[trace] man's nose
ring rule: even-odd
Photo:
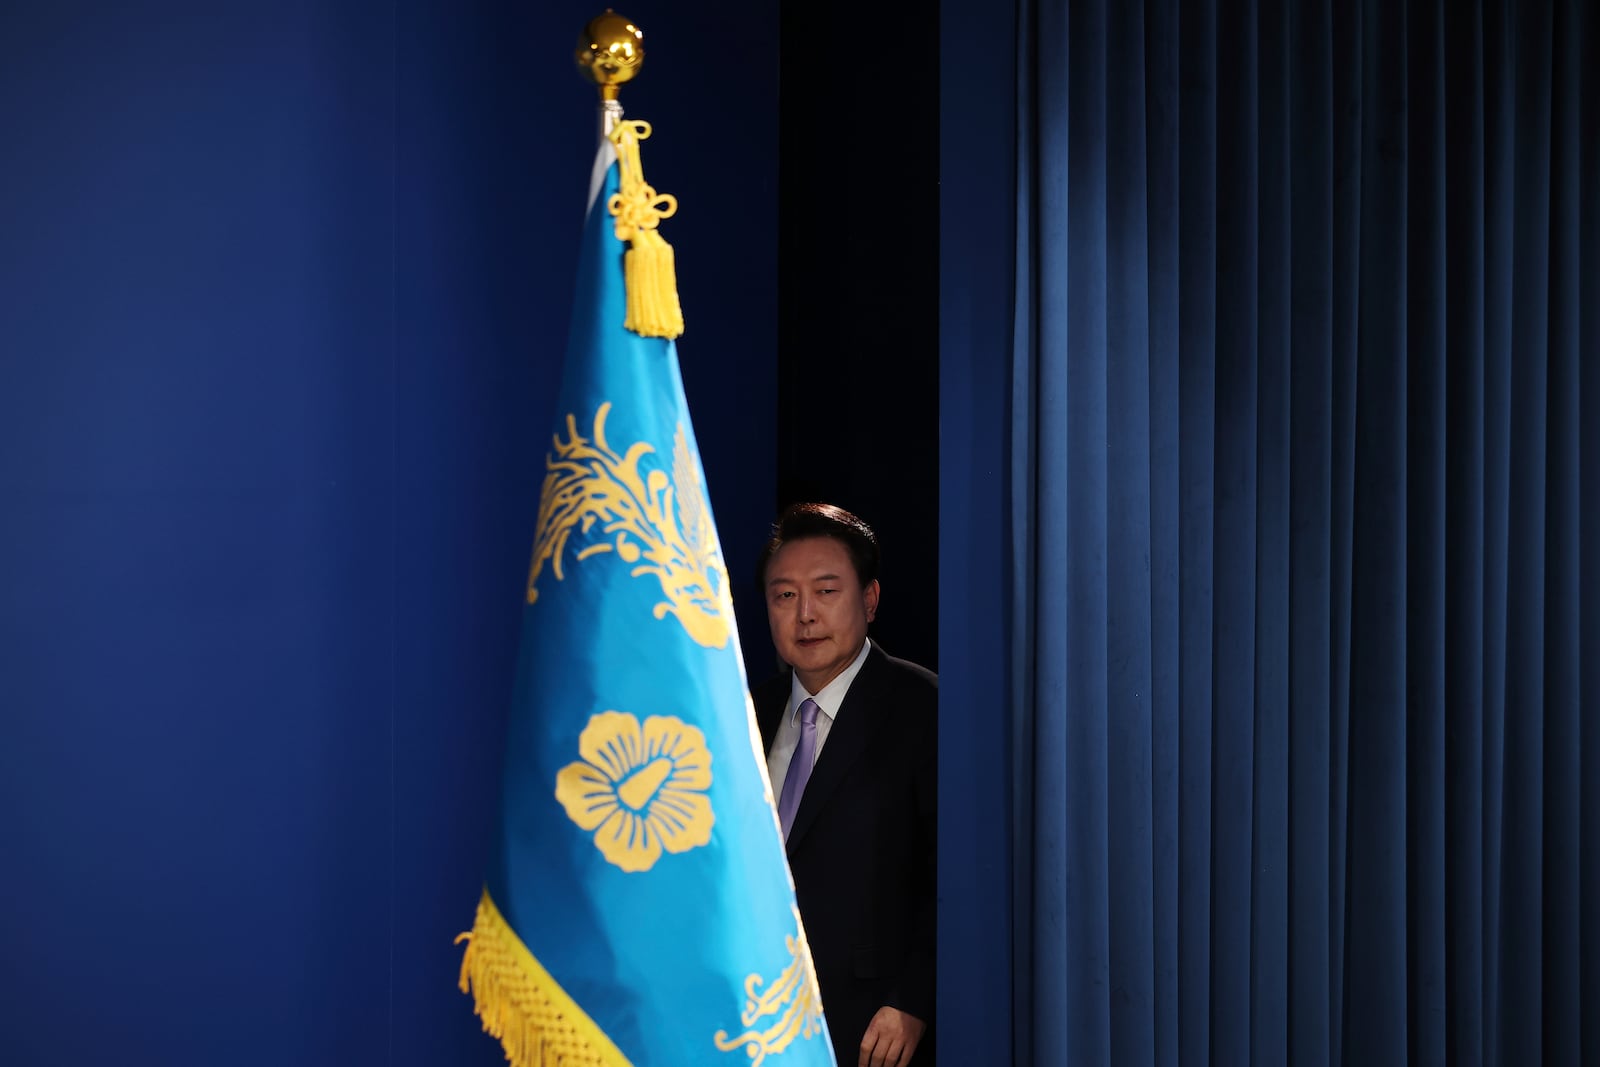
[[[803,622],[813,622],[815,617],[813,603],[809,597],[801,597],[799,604],[799,619]]]

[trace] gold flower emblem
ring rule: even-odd
[[[633,714],[610,710],[594,715],[579,737],[580,761],[568,765],[558,773],[555,794],[573,822],[586,832],[593,832],[595,844],[609,862],[627,872],[648,871],[664,852],[679,854],[709,843],[715,818],[707,792],[712,783],[711,756],[702,730],[673,716],[649,716],[641,724]]]

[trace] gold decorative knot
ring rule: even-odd
[[[634,241],[641,232],[657,229],[661,220],[672,217],[677,211],[677,199],[672,195],[659,193],[644,180],[638,143],[651,135],[651,124],[642,120],[622,120],[610,135],[618,150],[620,191],[609,198],[608,209],[615,218],[615,235],[620,240]]]
[[[620,190],[608,200],[608,208],[616,218],[615,237],[630,244],[624,258],[626,305],[624,327],[644,336],[672,339],[683,334],[684,322],[677,286],[674,251],[658,231],[659,222],[676,213],[677,201],[673,196],[658,193],[643,178],[638,142],[650,136],[651,128],[647,121],[620,121],[610,134],[618,154]]]

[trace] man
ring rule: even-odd
[[[757,689],[754,697],[802,918],[816,965],[825,1011],[839,1067],[932,1067],[935,975],[937,676],[919,666],[886,656],[866,636],[880,601],[877,540],[869,526],[848,512],[828,504],[800,504],[783,513],[763,554],[761,570],[773,642],[790,669]]]

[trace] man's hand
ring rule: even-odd
[[[925,1032],[925,1023],[916,1017],[885,1005],[873,1017],[862,1039],[858,1067],[906,1067]]]

